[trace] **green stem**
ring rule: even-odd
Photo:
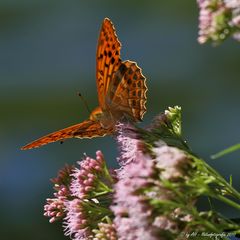
[[[240,193],[235,189],[216,171],[203,160],[196,157],[197,156],[192,156],[195,160],[196,161],[204,168],[208,171],[208,173],[216,178],[216,183],[219,185],[224,186],[226,190],[227,190],[229,194],[236,198],[240,200]],[[204,170],[205,169],[201,170],[204,171]]]
[[[240,210],[240,205],[233,201],[227,198],[222,195],[214,195],[211,197],[213,197],[227,204],[228,205],[233,207],[239,210]]]
[[[204,162],[204,164],[206,167],[217,179],[219,181],[224,185],[222,186],[226,186],[227,188],[233,196],[240,200],[240,193],[229,184],[223,177],[218,174],[220,173],[217,173],[214,169]]]
[[[112,177],[110,173],[109,172],[108,168],[107,167],[105,163],[104,166],[104,172],[105,176],[110,182],[111,183],[113,184],[114,182]]]
[[[216,227],[209,221],[205,220],[205,218],[202,218],[199,214],[199,213],[196,208],[192,207],[191,210],[190,214],[192,214],[194,219],[195,219],[202,225],[206,226],[208,230],[212,231],[213,232],[217,232],[215,233],[219,232],[218,227]]]
[[[113,190],[109,190],[111,189],[105,191],[99,192],[94,192],[94,197],[97,197],[107,194],[111,192],[112,194]]]
[[[107,186],[107,185],[100,181],[98,181],[97,185],[98,185],[97,189],[103,190],[102,189],[107,192],[111,192],[114,191]]]
[[[112,213],[112,212],[109,208],[103,207],[98,204],[97,204],[94,202],[89,201],[89,202],[86,203],[86,205],[89,211],[90,210],[92,212],[99,212],[103,215],[111,215]]]

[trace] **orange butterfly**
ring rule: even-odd
[[[97,47],[96,62],[96,77],[98,96],[99,106],[92,111],[89,118],[83,122],[49,134],[34,141],[21,148],[23,150],[34,148],[53,142],[69,138],[90,138],[103,136],[112,134],[115,130],[115,126],[117,122],[125,119],[129,119],[136,122],[142,120],[143,116],[146,111],[146,90],[147,92],[146,80],[136,63],[128,60],[123,62],[120,58],[120,54],[121,44],[118,39],[112,22],[107,18],[105,18],[101,28]]]

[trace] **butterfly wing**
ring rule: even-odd
[[[146,106],[145,106],[147,98],[146,96],[147,88],[146,83],[146,79],[143,75],[141,70],[135,62],[130,61],[126,61],[122,62],[118,70],[114,74],[112,81],[110,83],[106,97],[106,102],[111,110],[116,115],[120,115],[117,113],[122,113],[122,115],[126,115],[135,121],[141,121],[146,111]],[[118,116],[119,119],[122,116]]]
[[[76,138],[90,138],[103,136],[108,135],[112,133],[113,129],[106,129],[102,128],[99,122],[90,120],[87,120],[83,122],[63,129],[49,134],[38,139],[28,144],[21,148],[23,150],[40,147],[41,146],[52,142],[56,142],[57,141],[75,137]]]
[[[96,61],[96,76],[99,104],[102,111],[109,111],[110,115],[115,116],[115,119],[120,119],[121,117],[126,115],[136,121],[141,120],[146,110],[145,104],[146,102],[146,93],[147,89],[144,76],[142,74],[140,69],[135,62],[128,61],[122,62],[120,58],[121,43],[118,40],[115,29],[112,22],[107,18],[105,18],[102,25],[98,42]],[[100,122],[89,120],[83,122],[55,132],[42,137],[32,142],[21,148],[22,150],[34,148],[53,142],[69,138],[89,138],[108,135],[114,131],[113,127],[103,128]]]
[[[120,54],[121,44],[118,39],[116,33],[115,29],[112,22],[107,18],[105,18],[102,24],[99,37],[97,49],[96,60],[96,78],[99,104],[102,109],[105,109],[105,97],[109,88],[109,84],[114,74],[117,70],[121,64]]]

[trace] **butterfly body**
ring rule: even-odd
[[[100,32],[97,49],[96,64],[96,81],[97,85],[99,106],[92,111],[88,119],[80,123],[49,134],[38,139],[21,148],[24,150],[39,147],[48,143],[66,139],[69,138],[90,138],[108,135],[114,133],[116,123],[120,121],[141,121],[146,110],[146,93],[147,91],[146,80],[141,70],[135,62],[127,60],[123,62],[120,57],[121,44],[118,39],[112,22],[107,18],[105,18],[102,25]]]
[[[91,113],[89,119],[98,122],[101,126],[101,127],[105,129],[114,128],[115,124],[116,124],[116,120],[115,119],[112,115],[110,111],[104,111],[100,108],[102,107],[96,107]]]

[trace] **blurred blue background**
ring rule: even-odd
[[[65,239],[60,224],[49,224],[47,218],[43,217],[43,207],[46,198],[52,196],[52,186],[48,179],[56,176],[58,170],[66,163],[70,164],[80,160],[85,152],[91,156],[95,156],[95,151],[101,148],[111,168],[116,165],[117,150],[112,138],[108,137],[91,140],[68,140],[62,145],[55,143],[34,150],[20,151],[21,146],[45,134],[79,122],[87,118],[88,113],[76,94],[79,90],[85,97],[92,108],[98,105],[95,80],[95,54],[99,30],[104,17],[109,17],[115,25],[118,36],[122,44],[122,58],[136,61],[147,78],[148,92],[147,114],[145,116],[143,125],[147,125],[155,115],[164,110],[169,106],[181,105],[183,113],[183,133],[189,144],[195,152],[207,160],[215,168],[227,178],[232,174],[234,187],[240,188],[239,173],[240,165],[239,152],[217,160],[210,160],[210,155],[240,141],[240,117],[239,104],[240,100],[239,61],[240,48],[239,43],[229,40],[217,48],[209,45],[200,46],[197,41],[198,10],[195,1],[135,1],[116,1],[104,0],[100,1],[28,0],[0,0],[0,104],[1,108],[0,127],[1,158],[0,175],[0,191],[1,239],[60,239]],[[221,210],[226,216],[240,217],[236,211],[220,206]]]

